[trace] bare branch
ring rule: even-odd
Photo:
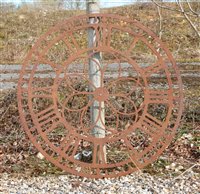
[[[159,17],[159,37],[161,40],[162,36],[162,18],[161,11],[159,6],[157,6],[157,9]]]
[[[191,12],[199,17],[200,17],[200,13],[194,11],[191,6],[190,2],[187,0],[186,1]]]
[[[180,1],[178,0],[177,1],[177,5],[179,6],[181,11],[185,18],[189,23],[193,29],[196,33],[199,38],[200,38],[200,34],[198,30],[194,24],[188,16],[183,7]]]
[[[175,9],[171,7],[162,5],[158,3],[154,0],[151,0],[155,5],[161,8],[176,12],[182,13],[182,11],[178,9]],[[194,16],[194,14],[190,12],[185,12],[187,15]],[[195,15],[196,15],[196,14],[195,13]]]

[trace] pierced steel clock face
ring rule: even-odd
[[[42,154],[55,165],[68,172],[76,175],[93,178],[114,177],[125,175],[142,168],[156,160],[173,138],[182,113],[182,86],[180,77],[177,67],[171,54],[161,41],[149,30],[137,21],[109,14],[96,14],[94,15],[86,15],[70,18],[52,28],[38,40],[26,57],[22,68],[18,85],[18,100],[20,116],[23,126],[31,141]],[[98,81],[92,80],[89,70],[93,64],[97,69],[99,77]],[[93,47],[88,47],[88,30],[92,30],[94,37]],[[94,118],[91,114],[91,106],[96,112]],[[100,130],[94,130],[98,125],[102,126]],[[92,18],[94,22],[93,25],[88,21]],[[102,131],[103,135],[94,134]]]

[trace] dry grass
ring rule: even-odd
[[[20,124],[17,104],[16,91],[13,90],[5,93],[1,93],[0,100],[1,111],[0,128],[3,130],[0,130],[0,172],[15,173],[25,173],[29,175],[60,174],[64,173],[56,167],[45,160],[41,160],[36,157],[37,151],[32,145],[26,136]],[[196,163],[199,158],[200,138],[199,140],[200,134],[200,121],[198,116],[199,114],[200,106],[198,102],[200,94],[199,95],[200,88],[198,85],[192,89],[185,90],[185,110],[182,119],[180,127],[178,131],[175,139],[170,146],[162,155],[158,161],[144,169],[144,172],[149,172],[153,174],[161,174],[172,173],[166,170],[166,166],[174,162],[186,169],[192,164]],[[112,160],[112,152],[110,156]]]
[[[85,13],[85,11],[73,11],[53,9],[48,10],[44,8],[38,9],[32,9],[25,7],[15,10],[9,10],[5,7],[6,8],[1,7],[0,20],[0,30],[1,28],[0,36],[0,63],[22,63],[23,60],[28,51],[40,36],[59,21],[61,21],[74,15],[79,15]],[[191,28],[188,23],[182,15],[175,12],[171,12],[167,10],[162,10],[162,32],[162,39],[167,45],[172,52],[176,60],[183,61],[199,61],[200,57],[199,42],[197,37]],[[143,4],[139,5],[127,6],[115,8],[102,10],[102,12],[116,14],[138,20],[148,27],[158,35],[160,31],[159,26],[159,17],[156,8],[153,4]],[[198,18],[192,18],[193,21],[198,24]]]

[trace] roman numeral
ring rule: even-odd
[[[32,136],[36,136],[37,138],[38,134],[38,131],[36,127],[34,126],[30,128],[29,127],[29,132],[30,132]],[[35,134],[34,135],[34,133],[35,133]]]
[[[75,156],[80,145],[80,140],[79,140],[76,138],[75,137],[73,134],[69,134],[71,135],[68,135],[64,138],[60,144],[60,147],[63,153],[64,152],[67,156],[71,157],[74,157]]]
[[[43,126],[50,122],[54,122],[57,118],[58,120],[58,118],[54,109],[56,108],[54,106],[50,106],[50,107],[42,111],[37,114],[36,115],[38,119],[39,124],[41,125],[39,126]]]
[[[163,69],[162,63],[161,60],[158,60],[156,63],[145,68],[143,68],[143,71],[146,76],[150,76],[152,74],[157,72],[162,69]]]
[[[148,90],[149,98],[149,103],[162,104],[164,104],[168,103],[169,99],[169,97],[170,91],[168,90]]]
[[[131,53],[131,52],[135,46],[139,39],[139,37],[135,37],[127,51],[128,54]]]
[[[143,119],[140,125],[141,125],[142,129],[151,136],[156,132],[157,133],[159,133],[163,124],[163,123],[151,115],[147,113],[146,114]]]
[[[46,65],[50,65],[53,69],[53,70],[57,71],[55,70],[59,69],[59,66],[53,62],[47,59],[45,55],[48,54],[46,52],[48,51],[48,47],[47,49],[44,53],[44,51],[41,53],[38,52],[36,53],[35,54],[37,58],[37,63],[46,64]]]
[[[58,65],[55,63],[47,59],[46,57],[38,56],[38,58],[41,64],[42,63],[48,65],[50,65],[53,69],[53,70],[57,71],[59,69],[59,65]]]
[[[32,88],[32,90],[33,92],[42,91],[50,93],[52,92],[52,87],[36,87]]]
[[[68,153],[69,156],[74,157],[75,156],[80,145],[80,140],[75,140],[75,141],[70,150]]]
[[[109,46],[110,44],[111,34],[112,28],[110,27],[106,28],[108,29],[104,28],[102,30],[102,41],[103,45],[105,45]]]
[[[52,98],[52,92],[53,88],[51,87],[34,87],[36,88],[32,88],[32,94],[33,92],[32,97],[33,98]]]
[[[73,32],[69,33],[68,37],[66,38],[64,38],[62,39],[70,51],[71,50],[73,53],[76,49],[77,50],[80,48],[78,44],[76,39],[75,39],[73,34],[71,33]]]
[[[73,46],[72,45],[67,38],[64,38],[62,39],[65,44],[66,44],[67,48],[73,52],[74,50]]]
[[[44,94],[34,94],[33,93],[32,98],[52,98],[52,95]]]
[[[123,139],[128,148],[131,149],[132,154],[134,155],[136,152],[136,151],[131,143],[127,138],[127,137]]]
[[[105,28],[107,27],[97,26],[99,27],[95,28],[96,38],[96,45],[99,46],[108,46],[110,45],[111,35],[112,27],[109,27]]]
[[[49,133],[55,129],[56,129],[57,125],[61,122],[59,120],[58,121],[54,121],[52,125],[50,126],[52,127],[50,127],[43,132],[47,134]]]
[[[106,149],[105,145],[99,144],[94,143],[93,152],[93,163],[100,164],[106,164]]]

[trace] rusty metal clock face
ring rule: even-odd
[[[173,138],[182,113],[182,88],[180,76],[171,54],[161,41],[149,30],[137,21],[117,16],[105,14],[98,14],[94,15],[86,15],[70,18],[50,29],[45,35],[41,37],[28,54],[24,62],[18,85],[18,100],[20,116],[23,126],[31,141],[42,154],[55,165],[68,172],[77,175],[94,178],[113,177],[125,175],[142,168],[156,160]],[[89,69],[89,61],[97,67],[100,74],[100,82],[95,85],[90,76]],[[93,47],[88,48],[88,32],[91,28],[94,32],[95,40]],[[100,122],[105,136],[94,134],[94,127]],[[97,114],[96,118],[91,118],[91,107],[96,107]],[[101,52],[100,60],[96,60],[95,56]],[[92,18],[96,22],[92,24],[88,21]]]

